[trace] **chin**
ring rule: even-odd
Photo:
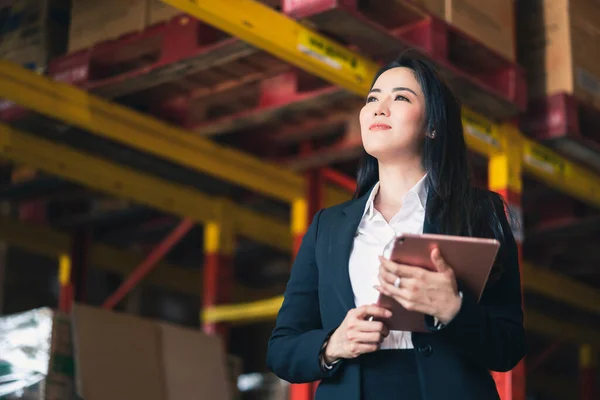
[[[365,147],[365,151],[370,155],[375,158],[381,161],[393,157],[394,152],[390,151],[389,147],[377,146],[372,146],[370,147]]]
[[[388,143],[389,144],[378,144],[376,145],[373,144],[364,146],[366,152],[381,162],[392,161],[392,162],[397,161],[401,158],[408,153],[412,153],[407,146],[392,146]]]

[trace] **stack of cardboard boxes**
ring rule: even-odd
[[[76,399],[95,400],[126,400],[135,399],[158,400],[178,400],[202,398],[214,400],[230,400],[236,398],[237,377],[241,372],[241,363],[235,357],[228,361],[220,339],[192,329],[76,304],[70,316],[50,309],[39,309],[19,314],[0,317],[0,397],[23,393],[27,394],[17,398],[32,400],[72,400]]]
[[[508,60],[515,61],[515,9],[513,0],[416,0],[416,2],[433,14],[458,28],[470,36],[478,40],[484,45],[493,50]]]
[[[2,9],[0,20],[0,58],[12,61],[40,73],[45,71],[50,60],[63,54],[88,48],[97,43],[114,39],[126,34],[141,31],[150,26],[171,19],[182,12],[157,0],[11,0],[8,7]]]
[[[120,0],[74,0],[71,15],[71,24],[69,35],[68,51],[72,52],[90,47],[97,43],[118,38],[123,35],[143,30],[149,26],[168,20],[182,13],[177,9],[172,7],[159,0],[130,0],[126,1]]]
[[[528,93],[531,100],[548,96],[561,92],[573,95],[585,103],[600,108],[600,0],[529,0],[525,1],[505,0],[417,0],[415,1],[435,15],[447,21],[505,57],[523,66],[527,75]]]
[[[519,62],[527,69],[530,98],[534,99],[561,92],[571,94],[585,103],[600,108],[600,2],[596,0],[529,0],[519,2],[518,36],[519,40]]]
[[[12,0],[10,8],[4,8],[0,28],[0,59],[10,60],[36,72],[43,73],[51,59],[65,52],[67,43],[70,0]]]

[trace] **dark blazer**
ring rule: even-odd
[[[269,369],[282,379],[292,383],[302,383],[320,380],[315,399],[360,400],[360,358],[342,360],[331,370],[321,370],[319,352],[327,336],[339,326],[350,309],[355,307],[348,267],[353,240],[364,211],[369,192],[362,197],[318,212],[306,232],[294,263],[284,295],[284,300],[268,345],[267,362]],[[517,248],[499,196],[495,195],[497,199],[494,210],[502,223],[501,246],[496,262],[502,266],[502,275],[486,286],[479,303],[465,291],[460,311],[450,323],[439,330],[435,328],[431,316],[424,317],[430,333],[413,333],[412,339],[416,352],[423,400],[441,400],[446,399],[475,400],[499,399],[490,371],[509,371],[525,356],[522,303]],[[440,233],[437,222],[425,220],[424,233]]]

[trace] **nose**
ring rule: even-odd
[[[389,117],[390,113],[389,105],[387,100],[384,100],[376,103],[377,105],[374,111],[374,116],[382,116]]]

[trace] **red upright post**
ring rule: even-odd
[[[588,344],[585,344],[580,347],[579,355],[580,367],[580,377],[579,381],[580,385],[580,400],[597,400],[598,398],[596,378],[597,376],[597,370],[596,355],[592,346]]]
[[[521,162],[522,156],[522,150],[518,132],[512,124],[507,124],[502,127],[505,134],[504,152],[491,157],[489,162],[488,181],[489,188],[503,196],[508,204],[509,211],[514,217],[513,231],[518,248],[520,264],[522,260],[523,225],[521,208],[522,174]],[[525,375],[525,364],[523,360],[511,371],[504,373],[493,373],[501,400],[525,400],[526,396]]]
[[[91,241],[91,233],[87,230],[80,230],[72,235],[71,249],[71,253],[61,255],[59,259],[59,282],[60,286],[59,299],[59,309],[64,312],[69,313],[74,301],[80,302],[84,302],[86,298],[86,289],[87,273],[89,249]]]
[[[313,170],[306,173],[306,187],[307,199],[297,199],[292,205],[292,226],[292,237],[294,241],[293,256],[295,257],[298,252],[303,237],[313,216],[323,207],[323,178],[321,170]],[[313,383],[297,384],[290,385],[290,395],[289,400],[313,400],[318,381]]]

